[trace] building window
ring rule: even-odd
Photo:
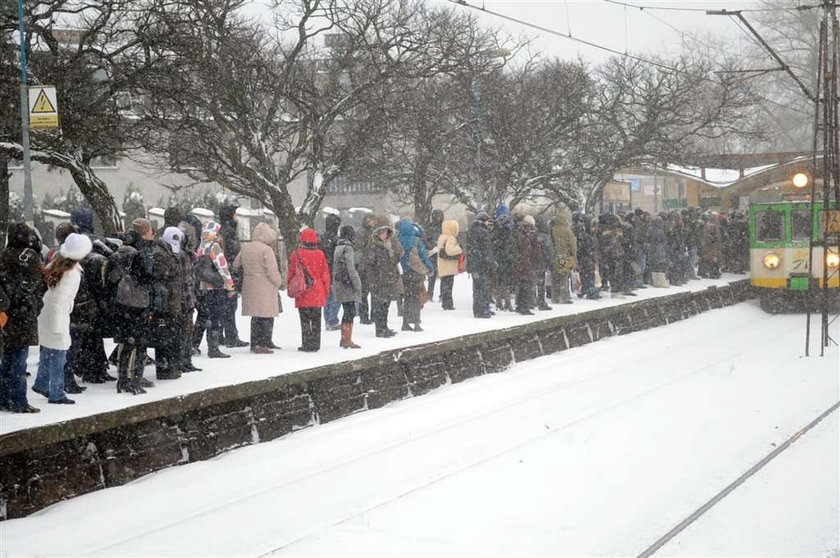
[[[118,161],[116,156],[110,155],[105,155],[103,156],[98,156],[91,159],[90,166],[93,169],[118,169]]]
[[[328,193],[333,194],[369,194],[381,192],[381,189],[372,181],[363,181],[359,182],[350,180],[344,177],[340,176],[330,181],[327,188]]]

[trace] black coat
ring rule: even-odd
[[[510,285],[514,283],[513,268],[514,253],[513,240],[513,230],[503,223],[497,223],[492,235],[492,253],[498,265],[497,276],[499,283],[503,285]]]
[[[466,267],[468,273],[484,275],[495,273],[498,267],[496,260],[490,231],[480,222],[474,222],[468,233],[466,243]]]
[[[179,255],[174,254],[170,246],[163,241],[155,241],[152,247],[153,267],[154,277],[151,292],[151,311],[157,316],[163,315],[168,316],[180,316],[183,312],[182,299],[184,295],[184,268]]]
[[[46,290],[46,284],[42,274],[40,256],[29,247],[29,228],[22,224],[12,224],[8,230],[8,247],[0,253],[0,286],[9,298],[7,314],[8,320],[5,331],[5,348],[34,346],[38,345],[38,327],[37,318],[43,306],[42,298]]]

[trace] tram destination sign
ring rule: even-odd
[[[827,233],[840,234],[840,210],[832,210],[824,210],[824,214],[825,232]]]

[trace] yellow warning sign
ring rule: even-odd
[[[29,116],[30,128],[36,130],[51,129],[55,129],[59,128],[59,120],[56,90],[54,86],[34,86],[29,88]]]
[[[33,113],[55,113],[56,111],[46,94],[43,90],[41,90],[31,111]]]

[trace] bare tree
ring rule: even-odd
[[[583,124],[574,140],[558,149],[556,156],[556,171],[542,182],[544,192],[573,209],[593,210],[600,199],[602,190],[618,170],[629,165],[655,162],[660,164],[685,162],[700,151],[703,140],[731,135],[749,137],[759,133],[753,130],[755,99],[740,79],[730,74],[713,74],[709,62],[686,57],[679,60],[658,60],[657,65],[624,57],[611,59],[594,72],[595,83]]]
[[[117,206],[106,185],[90,164],[98,157],[123,155],[134,147],[133,122],[126,116],[121,100],[137,75],[129,71],[126,62],[136,56],[137,41],[133,33],[131,22],[140,13],[134,0],[104,0],[96,2],[77,0],[30,0],[25,3],[29,73],[33,82],[56,85],[61,121],[61,131],[36,131],[31,136],[32,160],[67,170],[97,215],[105,231],[110,234],[122,228]],[[19,67],[16,63],[0,65],[3,75],[0,85],[0,104],[13,106],[19,111]],[[0,151],[7,157],[22,159],[19,119],[5,121],[0,139]],[[6,47],[13,44],[17,26],[16,12],[4,10],[0,16],[0,30]]]
[[[145,32],[147,55],[145,63],[155,73],[141,91],[149,100],[145,122],[159,134],[158,151],[177,170],[198,180],[216,182],[238,194],[257,199],[276,212],[285,239],[295,243],[301,222],[311,223],[323,199],[329,181],[354,167],[356,158],[386,125],[380,107],[394,81],[438,74],[448,58],[447,45],[428,18],[421,16],[429,10],[423,4],[390,0],[339,2],[316,0],[296,0],[294,13],[278,16],[274,28],[267,29],[241,16],[242,0],[212,0],[203,3],[158,1],[152,6],[153,22]],[[288,185],[298,177],[307,177],[306,195],[299,210],[295,209]]]

